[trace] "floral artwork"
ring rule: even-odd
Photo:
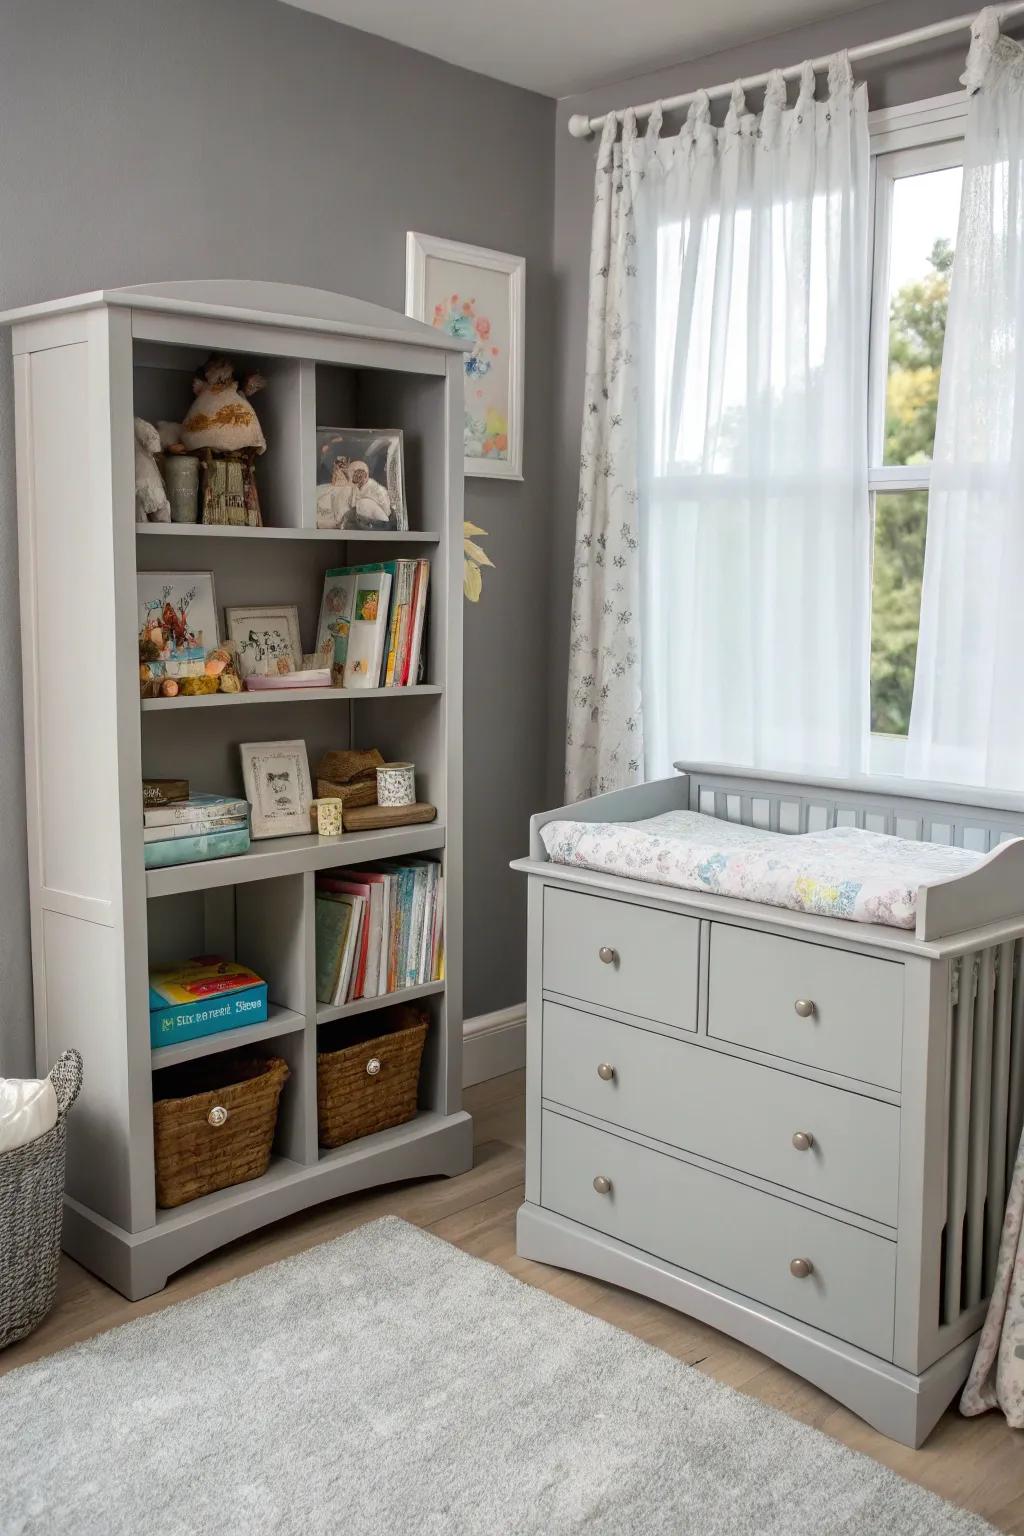
[[[140,643],[146,650],[145,660],[157,660],[171,664],[202,662],[208,650],[215,648],[220,644],[214,595],[212,574],[208,572],[138,572],[138,608]]]
[[[466,346],[463,359],[465,382],[464,451],[466,474],[522,479],[522,343],[524,295],[524,263],[521,258],[417,234],[408,235],[407,312]]]
[[[226,610],[228,633],[237,648],[239,670],[243,679],[253,676],[286,676],[299,669],[302,663],[302,656],[297,607],[293,605],[232,607]]]
[[[487,536],[486,531],[470,522],[464,521],[464,596],[471,602],[478,602],[482,592],[482,576],[481,567],[485,566],[493,568],[493,563],[483,549],[475,542],[475,538]]]

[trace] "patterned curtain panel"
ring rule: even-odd
[[[637,469],[639,378],[635,292],[637,273],[635,194],[644,169],[631,152],[637,129],[631,113],[619,143],[614,116],[606,122],[597,158],[593,223],[585,391],[572,603],[565,787],[570,801],[642,781],[644,756],[641,694]]]
[[[866,92],[854,83],[846,55],[837,55],[819,100],[814,72],[805,64],[792,106],[780,72],[771,77],[758,115],[736,87],[721,127],[713,125],[707,96],[697,97],[679,133],[662,138],[657,112],[641,138],[627,115],[620,144],[607,124],[597,162],[585,409],[573,605],[567,763],[567,789],[572,798],[667,774],[678,758],[840,776],[863,769],[868,738],[870,526],[867,484],[867,410],[869,163]]]
[[[1016,790],[1024,787],[1024,711],[1019,704],[1024,661],[1024,348],[1020,326],[1024,307],[1024,46],[1000,34],[997,14],[989,8],[975,20],[964,83],[973,93],[969,102],[961,208],[940,379],[915,681],[905,770],[913,778]]]

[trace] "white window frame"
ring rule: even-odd
[[[873,510],[875,494],[896,491],[928,490],[932,466],[889,466],[883,465],[885,405],[888,368],[889,286],[889,235],[894,181],[903,176],[949,168],[962,163],[969,93],[962,91],[898,107],[882,109],[869,114],[870,151],[872,156],[871,299],[868,422],[869,491]],[[889,777],[902,775],[905,765],[906,737],[871,732],[869,772]]]

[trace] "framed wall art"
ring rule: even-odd
[[[311,830],[310,812],[312,803],[312,790],[305,742],[300,740],[239,744],[241,758],[245,795],[251,806],[251,835],[254,840],[307,833]]]
[[[414,232],[407,233],[406,314],[471,344],[464,356],[465,382],[465,474],[522,480],[523,451],[523,361],[525,301],[525,258]]]
[[[227,638],[235,643],[237,651],[240,676],[244,679],[252,675],[263,676],[285,675],[300,670],[303,664],[297,605],[249,605],[226,608]]]

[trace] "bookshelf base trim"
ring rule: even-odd
[[[411,1122],[360,1139],[309,1166],[279,1156],[273,1160],[266,1176],[210,1195],[173,1210],[158,1212],[156,1225],[136,1233],[127,1232],[70,1197],[65,1198],[63,1248],[68,1255],[128,1299],[135,1302],[162,1290],[172,1274],[224,1245],[283,1218],[327,1200],[379,1186],[430,1176],[454,1176],[473,1167],[472,1118],[464,1111],[449,1115],[424,1110]]]

